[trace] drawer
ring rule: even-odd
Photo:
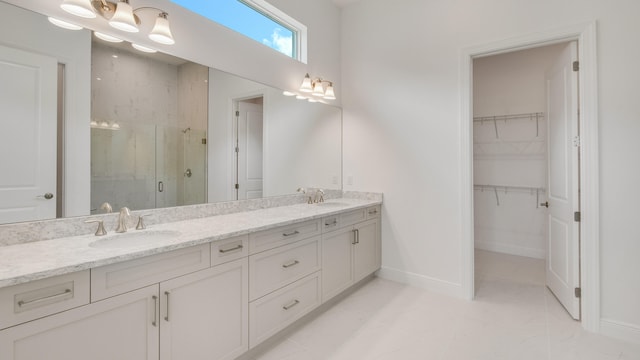
[[[379,218],[381,214],[381,208],[379,205],[377,206],[370,207],[366,209],[366,213],[367,217],[366,218],[367,220],[377,218]]]
[[[320,235],[312,238],[250,256],[249,260],[250,282],[250,300],[254,300],[291,283],[320,269],[321,265],[320,254]]]
[[[90,274],[88,270],[73,273],[30,282],[0,289],[0,329],[2,329],[73,308],[88,304],[90,295]]]
[[[327,217],[323,218],[322,224],[323,232],[331,231],[339,228],[351,225],[363,221],[367,219],[367,214],[366,209],[360,209],[358,210],[352,211]]]
[[[259,252],[268,250],[273,248],[318,235],[321,233],[320,220],[313,220],[280,227],[251,234],[249,234],[249,240],[250,254],[254,254]]]
[[[266,296],[250,303],[249,308],[250,313],[249,336],[250,348],[254,347],[276,333],[294,322],[315,308],[320,305],[320,272],[317,272],[288,286]]]
[[[243,235],[241,236],[235,237],[223,240],[217,241],[211,243],[211,266],[217,265],[248,256],[248,235]]]
[[[189,273],[210,267],[210,243],[137,259],[91,269],[91,298],[92,302],[130,291]]]

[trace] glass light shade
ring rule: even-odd
[[[105,120],[101,120],[103,121],[100,121],[99,126],[104,128],[108,128],[109,127],[109,123]]]
[[[83,27],[77,25],[66,22],[52,17],[48,17],[49,22],[59,27],[69,30],[81,30],[82,28]]]
[[[170,28],[168,19],[166,17],[166,13],[161,13],[157,19],[153,28],[148,36],[152,40],[162,44],[171,45],[175,43]]]
[[[325,95],[323,87],[321,82],[319,81],[313,83],[313,90],[312,95],[322,97]]]
[[[114,122],[111,126],[111,128],[115,130],[119,130],[120,129],[120,125],[116,122]]]
[[[132,42],[131,46],[137,50],[148,53],[155,53],[158,51],[144,46],[133,43]]]
[[[98,38],[104,41],[110,42],[117,43],[123,42],[123,40],[113,36],[99,32],[94,32],[94,35]]]
[[[299,89],[302,92],[311,92],[313,91],[311,79],[309,75],[310,74],[306,74],[301,85]]]
[[[283,95],[286,96],[292,96],[296,95],[295,93],[288,91],[284,90],[286,91],[283,91]]]
[[[139,29],[136,22],[131,5],[128,2],[122,1],[117,3],[116,9],[114,15],[108,23],[113,27],[119,30],[132,33],[139,32]]]
[[[98,124],[97,120],[94,119],[90,121],[90,127],[91,125],[93,127],[98,126]]]
[[[336,99],[332,83],[330,83],[327,87],[325,91],[324,98],[328,100],[334,100]]]
[[[60,7],[65,11],[69,13],[80,17],[87,18],[96,18],[96,14],[91,4],[91,0],[64,0]]]

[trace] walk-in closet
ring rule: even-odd
[[[495,256],[486,254],[507,254],[512,261],[526,263],[530,262],[531,258],[540,259],[537,272],[544,273],[550,269],[548,253],[558,254],[557,250],[548,250],[554,244],[548,240],[560,228],[549,215],[549,184],[559,184],[570,180],[561,172],[568,167],[564,155],[571,152],[571,148],[563,149],[568,128],[554,125],[549,128],[549,109],[557,95],[553,83],[550,78],[559,58],[575,44],[562,43],[540,47],[476,58],[473,63],[473,101],[474,234],[476,254],[476,284],[485,284],[481,280],[491,271],[494,278],[499,271],[498,277],[507,280],[519,277],[517,271],[532,271],[530,266],[512,266],[498,270],[489,263]],[[556,111],[556,118],[563,118],[569,110]],[[562,177],[561,181],[554,183],[554,178],[549,176],[551,172]],[[543,278],[532,273],[531,279]],[[560,151],[553,147],[560,143]],[[560,277],[571,276],[560,273]],[[567,77],[561,73],[561,78]]]

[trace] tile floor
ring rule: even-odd
[[[632,344],[583,331],[579,323],[572,320],[544,285],[544,261],[483,251],[476,251],[476,301],[470,302],[436,294],[417,288],[378,278],[374,279],[323,313],[302,326],[256,357],[255,360],[380,360],[384,359],[403,360],[586,360],[640,359],[640,345]]]

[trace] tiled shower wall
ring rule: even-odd
[[[132,209],[146,209],[204,202],[205,150],[201,140],[206,137],[206,110],[207,68],[199,65],[158,60],[121,49],[114,49],[95,42],[92,47],[92,119],[100,123],[105,121],[112,126],[115,122],[120,126],[119,130],[92,128],[91,201],[92,214],[98,211],[101,203],[110,202],[115,210],[125,205]],[[187,185],[183,182],[186,158],[195,164],[196,174],[189,179],[203,178],[194,182],[200,188],[190,193],[191,202],[185,202],[184,190]],[[185,146],[184,141],[190,139],[184,130],[190,128],[199,131],[200,151],[190,151],[196,155],[187,154],[182,150]],[[205,94],[196,95],[198,91]]]

